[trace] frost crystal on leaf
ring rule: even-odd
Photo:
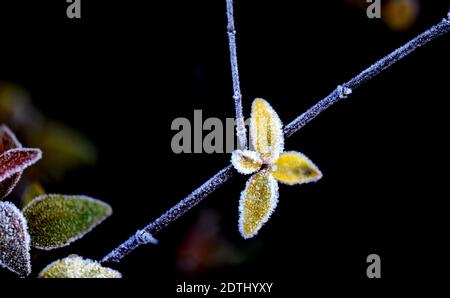
[[[250,126],[250,131],[253,147],[260,155],[264,163],[272,163],[276,160],[283,150],[284,144],[284,138],[282,130],[282,122],[277,114],[266,100],[258,98],[253,101]]]
[[[0,182],[16,174],[21,172],[41,158],[41,152],[39,149],[27,148],[18,148],[14,149],[11,149],[7,151],[0,155]]]
[[[275,163],[271,173],[277,180],[283,183],[290,185],[312,182],[319,180],[322,176],[322,174],[318,168],[311,160],[301,153],[293,151],[289,152],[282,153],[278,159]]]
[[[81,257],[75,255],[71,255],[63,259],[55,261],[42,270],[40,274],[39,273],[39,278],[122,278],[121,273],[115,270],[105,267],[101,266],[98,262],[88,259],[84,259]]]
[[[0,199],[6,197],[12,190],[21,178],[22,171],[19,166],[19,168],[7,168],[13,166],[11,165],[3,164],[4,160],[0,158],[0,170],[3,171],[2,177],[0,177]],[[2,156],[9,150],[18,148],[22,148],[21,144],[17,139],[14,133],[5,125],[0,125],[0,156]],[[26,165],[26,167],[30,165]]]
[[[236,150],[232,153],[231,162],[234,167],[239,173],[247,175],[247,174],[251,174],[257,171],[261,168],[263,162],[257,153],[253,151],[247,150]]]
[[[0,182],[0,200],[4,198],[9,195],[14,188],[20,180],[21,178],[21,173],[16,173]]]
[[[239,228],[241,235],[245,238],[250,238],[257,234],[258,231],[269,218],[276,206],[278,201],[278,185],[276,181],[267,170],[262,170],[251,177],[247,183],[245,189],[241,194],[239,209],[240,213],[239,222]]]
[[[268,219],[276,207],[278,200],[278,184],[276,180],[289,185],[306,183],[319,180],[322,176],[320,170],[304,155],[295,151],[283,153],[284,139],[281,122],[277,114],[265,100],[257,98],[253,101],[250,128],[251,139],[255,151],[245,150],[237,150],[232,153],[231,163],[239,173],[248,174],[259,172],[252,176],[247,183],[245,190],[241,194],[239,209],[240,213],[239,222],[239,228],[241,235],[245,238],[250,238],[254,236]],[[351,94],[351,89],[341,90],[342,94]]]
[[[101,201],[85,196],[75,196],[51,194],[49,195],[43,195],[34,199],[25,207],[23,211],[28,223],[32,246],[41,249],[48,250],[66,246],[74,241],[79,239],[112,214],[112,208],[107,204]]]
[[[30,256],[29,249],[30,251],[30,237],[27,231],[27,224],[21,212],[12,204],[8,202],[0,202],[0,265],[21,276],[25,276],[29,275],[31,271]]]

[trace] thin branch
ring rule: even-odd
[[[125,256],[133,250],[145,242],[142,238],[143,231],[147,233],[146,236],[151,238],[149,239],[154,239],[153,236],[185,213],[201,201],[231,178],[235,172],[232,166],[230,165],[220,171],[215,175],[170,209],[163,214],[153,222],[146,226],[143,230],[139,230],[126,241],[102,259],[102,262],[118,262]]]
[[[359,87],[369,80],[376,76],[389,67],[417,49],[444,34],[449,32],[450,23],[450,19],[443,19],[441,22],[418,36],[404,45],[378,61],[356,76],[349,81],[342,85],[337,87],[333,92],[295,119],[284,128],[284,133],[287,138],[304,126],[310,121],[316,117],[323,111],[341,99],[347,97],[355,89]]]
[[[230,60],[234,94],[233,95],[234,103],[235,107],[236,121],[236,132],[239,143],[241,149],[247,149],[247,136],[244,115],[243,117],[242,100],[242,96],[240,88],[240,82],[239,75],[237,58],[236,41],[236,32],[234,20],[233,0],[226,0],[227,22],[228,20],[227,31],[229,43]]]
[[[329,95],[295,119],[285,127],[284,132],[285,137],[289,137],[296,132],[321,113],[335,103],[351,94],[352,90],[362,85],[379,74],[384,70],[420,47],[445,34],[450,32],[450,11],[449,14],[449,19],[444,19],[439,23],[377,62],[346,83],[338,87]],[[102,262],[120,262],[122,258],[142,244],[147,242],[142,240],[143,231],[148,239],[154,239],[152,235],[160,231],[189,210],[230,179],[236,173],[233,169],[231,164],[220,171],[214,176],[181,201],[142,230],[140,230],[117,248],[103,258]]]

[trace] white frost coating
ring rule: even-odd
[[[284,181],[278,180],[277,181],[283,184],[288,185],[298,185],[305,184],[313,182],[317,182],[319,180],[323,177],[323,173],[322,173],[317,165],[310,160],[307,156],[300,152],[296,151],[286,151],[283,153],[296,155],[308,162],[309,166],[313,168],[318,174],[318,176],[314,178],[307,179],[300,182],[290,183]],[[276,166],[272,166],[272,170],[276,171]]]
[[[279,135],[278,143],[274,144],[272,148],[264,148],[264,152],[257,152],[262,156],[264,163],[271,164],[275,162],[284,149],[284,145],[283,124],[280,118],[277,113],[269,103],[265,100],[261,98],[257,98],[252,102],[252,107],[250,123],[250,140],[252,141],[252,145],[255,150],[258,148],[257,143],[261,140],[257,139],[263,137],[264,143],[267,143],[265,139],[266,135],[257,135],[257,126],[255,114],[255,107],[258,101],[263,101],[273,120],[275,125],[272,129]],[[268,160],[264,160],[264,155],[270,153],[272,157]]]
[[[154,236],[144,230],[138,230],[136,234],[136,236],[138,240],[141,244],[149,244],[149,243],[157,245],[159,241],[153,237]]]
[[[40,149],[34,148],[16,148],[14,149],[10,149],[0,155],[4,157],[15,154],[16,152],[27,151],[35,153],[36,155],[35,157],[31,159],[26,162],[19,165],[15,165],[15,166],[7,170],[1,175],[0,176],[0,181],[2,181],[18,173],[23,171],[28,167],[35,163],[40,159],[42,158],[42,152]]]
[[[11,149],[18,148],[22,148],[22,144],[18,140],[14,133],[5,125],[0,125],[0,157],[6,157],[1,155]],[[3,180],[0,180],[0,199],[4,198],[10,194],[20,180],[23,172],[18,172]],[[10,165],[4,164],[3,165],[0,164],[2,175],[11,170]]]
[[[9,127],[3,124],[0,127],[0,137],[4,136],[2,135],[7,135],[10,139],[15,147],[17,148],[21,148],[22,146],[22,145],[18,140],[15,134],[11,131]]]
[[[33,243],[33,247],[43,250],[47,251],[56,249],[67,246],[80,239],[90,232],[104,221],[114,213],[111,206],[105,202],[97,199],[95,199],[85,195],[72,195],[50,194],[45,194],[35,198],[26,205],[23,209],[24,214],[31,207],[35,204],[43,200],[51,198],[55,196],[62,196],[67,199],[79,199],[98,204],[104,206],[108,211],[105,216],[101,218],[93,224],[88,228],[74,236],[68,239],[65,243],[57,245],[52,245],[42,246],[34,244]]]
[[[240,88],[240,82],[239,75],[237,54],[236,43],[236,32],[235,28],[234,19],[233,0],[226,0],[227,22],[227,27],[229,47],[230,57],[230,63],[232,76],[233,88],[233,97],[235,106],[236,122],[236,132],[239,142],[241,149],[247,149],[247,145],[246,128],[244,120],[242,104],[242,96]]]
[[[30,237],[27,230],[27,222],[18,208],[10,202],[0,202],[0,266],[1,266],[19,275],[24,276],[28,275],[31,271],[30,254]]]
[[[144,228],[147,231],[152,234],[156,234],[196,205],[223,184],[234,175],[233,166],[229,165],[221,170],[182,200]],[[140,246],[140,242],[136,240],[136,232],[131,237],[121,244],[115,249],[109,253],[102,259],[101,263],[112,262],[118,262],[136,248]]]
[[[256,174],[251,177],[247,182],[244,190],[241,192],[239,204],[239,219],[238,224],[240,233],[244,239],[248,239],[254,237],[268,220],[275,210],[278,203],[279,193],[279,187],[277,182],[273,176],[269,172],[267,174],[269,181],[269,186],[271,190],[270,207],[269,211],[262,219],[260,226],[252,233],[247,236],[244,232],[244,209],[245,195],[246,191]]]
[[[339,85],[337,88],[339,94],[339,98],[344,99],[348,97],[348,95],[352,94],[352,89],[344,86]]]
[[[113,274],[118,278],[122,278],[122,274],[119,272],[113,269],[101,266],[100,262],[90,259],[85,259],[77,255],[70,255],[63,259],[59,259],[49,264],[37,275],[41,278],[46,274],[48,270],[57,265],[64,263],[66,265],[63,272],[59,269],[58,271],[65,274],[64,278],[86,278],[85,274],[91,274],[90,271],[94,271],[98,272],[99,268],[103,268],[104,272],[99,274],[94,278],[111,278]],[[108,276],[104,276],[106,271]],[[90,275],[89,278],[93,278]]]
[[[254,151],[248,150],[236,150],[232,152],[231,162],[235,169],[240,173],[246,175],[251,174],[259,170],[263,162],[258,153]]]

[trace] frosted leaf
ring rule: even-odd
[[[25,207],[23,211],[28,223],[32,246],[40,249],[49,250],[66,246],[79,239],[112,214],[112,208],[107,204],[101,201],[86,196],[78,195],[74,196],[64,195],[51,194],[38,197],[33,200]]]
[[[250,133],[253,147],[260,155],[264,163],[271,164],[276,160],[283,150],[284,143],[284,139],[281,120],[273,108],[263,99],[258,98],[253,101],[250,125]]]
[[[1,154],[10,149],[21,148],[22,146],[18,140],[13,132],[5,125],[0,125],[0,154]],[[7,178],[0,183],[0,199],[6,197],[12,190],[21,178],[21,173],[17,173],[8,178]]]
[[[0,182],[0,200],[4,198],[9,195],[20,180],[22,175],[21,176],[21,172],[14,174],[8,178],[7,178]]]
[[[81,257],[74,255],[72,255],[62,259],[54,262],[50,264],[39,273],[39,278],[122,278],[121,273],[115,270],[105,267],[101,266],[98,262],[88,259],[84,259]]]
[[[278,185],[276,181],[267,170],[261,170],[261,171],[252,176],[247,183],[245,189],[241,194],[239,206],[240,217],[239,218],[239,229],[242,236],[247,239],[255,236],[263,225],[267,221],[277,205],[278,199]]]
[[[289,185],[306,183],[310,182],[314,182],[318,180],[322,177],[322,173],[319,169],[311,160],[301,153],[293,151],[289,152],[282,153],[278,159],[272,167],[271,173],[277,180],[281,182]]]
[[[260,169],[263,163],[257,152],[252,151],[248,150],[236,150],[232,152],[231,162],[236,170],[240,173],[245,175],[254,173]]]
[[[11,203],[7,202],[0,202],[0,266],[5,268],[21,276],[25,276],[29,275],[31,271],[30,254],[29,252],[30,248],[30,237],[27,231],[27,223],[21,212]]]
[[[13,175],[21,172],[28,167],[36,162],[42,157],[42,153],[40,149],[26,148],[17,148],[8,150],[0,155],[0,182],[12,176]]]
[[[17,148],[21,148],[22,146],[20,142],[17,139],[14,133],[5,125],[0,125],[0,154],[10,149]]]
[[[42,154],[41,150],[37,149],[27,148],[17,148],[13,149],[10,149],[0,155],[0,198],[2,198],[10,193],[12,189],[20,178],[21,173],[28,167],[36,162],[41,158]]]

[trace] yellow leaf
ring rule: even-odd
[[[239,209],[240,213],[239,224],[239,229],[243,238],[250,238],[256,235],[259,230],[262,226],[267,221],[277,205],[278,199],[278,185],[276,181],[267,170],[261,170],[250,178],[245,189],[241,194]]]
[[[122,277],[121,273],[115,270],[101,266],[98,262],[87,259],[84,259],[76,255],[71,255],[61,260],[58,260],[50,264],[40,272],[39,278],[120,278]]]
[[[299,184],[311,182],[319,180],[322,176],[321,172],[315,164],[311,162],[308,158],[301,153],[293,151],[289,152],[286,152],[282,154],[275,163],[270,173],[279,181],[283,183],[291,185],[295,184]]]
[[[283,150],[284,142],[284,138],[282,130],[282,123],[274,109],[263,99],[258,98],[253,101],[250,128],[251,139],[253,147],[260,155],[264,163],[271,164],[277,159]]]
[[[262,160],[256,152],[248,150],[236,150],[232,153],[231,162],[237,171],[242,174],[251,174],[257,171],[261,168],[262,164]]]

